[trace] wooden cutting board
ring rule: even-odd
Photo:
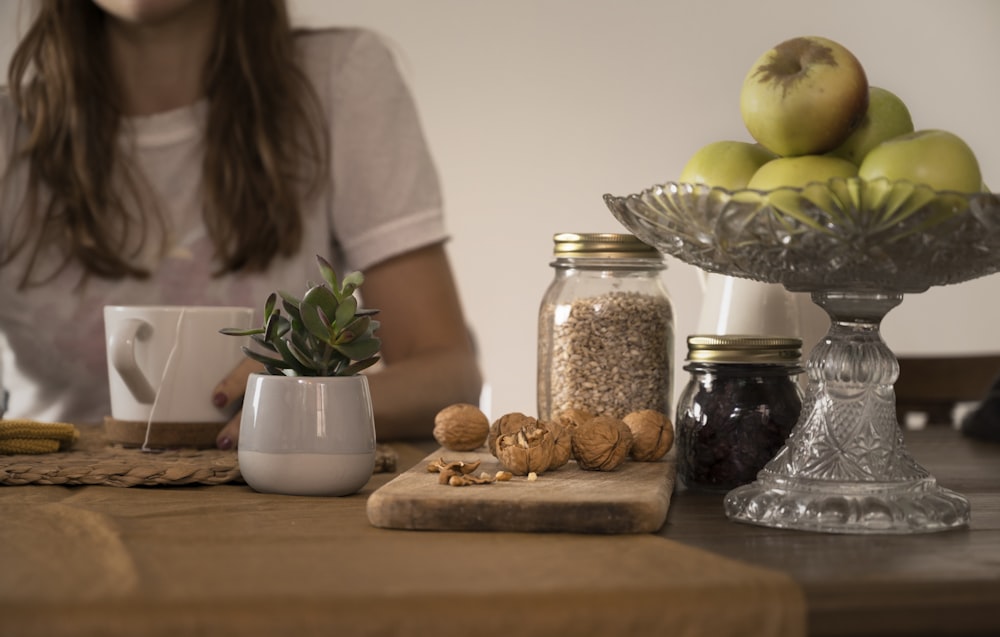
[[[581,470],[573,461],[557,470],[540,474],[535,482],[516,475],[511,481],[459,487],[438,484],[438,474],[427,471],[427,465],[439,459],[482,462],[475,475],[483,471],[493,476],[501,468],[496,460],[485,448],[477,452],[453,452],[441,448],[410,469],[375,491],[367,500],[367,516],[372,525],[383,528],[418,530],[550,532],[622,534],[655,532],[664,524],[672,495],[676,471],[673,451],[658,462],[637,462],[629,460],[610,472]]]

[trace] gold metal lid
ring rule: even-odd
[[[691,335],[687,340],[689,350],[687,359],[692,362],[743,363],[780,364],[797,363],[801,356],[802,341],[800,338],[750,335]]]
[[[662,260],[662,255],[654,248],[630,234],[602,233],[559,233],[554,235],[554,256],[564,258],[610,258],[633,259],[637,258]]]

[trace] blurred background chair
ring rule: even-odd
[[[894,386],[897,404],[897,413],[900,423],[910,427],[926,425],[956,425],[962,416],[962,411],[968,411],[987,396],[993,384],[1000,376],[1000,354],[984,354],[947,357],[937,356],[917,357],[899,356],[900,374]]]

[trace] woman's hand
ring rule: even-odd
[[[222,381],[213,389],[212,400],[213,404],[220,409],[236,403],[241,403],[245,392],[248,378],[251,373],[264,371],[263,365],[250,359],[246,359],[242,362]],[[216,444],[219,449],[225,450],[234,449],[237,444],[242,411],[240,408],[217,435]]]

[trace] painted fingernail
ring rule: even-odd
[[[231,438],[227,437],[223,437],[217,440],[217,447],[221,450],[229,450],[233,447],[233,442]]]
[[[228,398],[224,392],[218,392],[213,395],[212,400],[213,404],[217,407],[223,407],[227,405]]]

